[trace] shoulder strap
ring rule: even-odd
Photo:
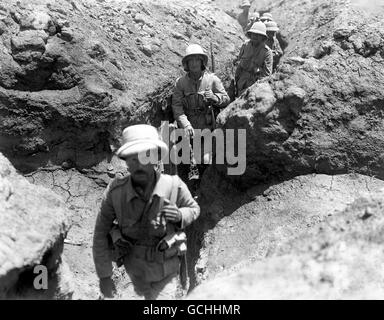
[[[172,187],[170,196],[170,200],[169,198],[171,204],[176,204],[177,200],[178,192],[178,185],[177,180],[178,182],[178,177],[177,175],[173,175],[172,177],[171,175],[172,181]]]

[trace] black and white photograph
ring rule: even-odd
[[[384,0],[0,0],[0,300],[47,300],[138,301],[135,311],[146,319],[230,316],[237,320],[245,311],[244,301],[267,300],[384,300]]]

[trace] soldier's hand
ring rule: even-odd
[[[181,213],[176,205],[169,203],[169,201],[165,199],[165,203],[163,207],[161,212],[163,213],[166,220],[173,223],[177,223],[181,221],[182,217],[181,218]]]
[[[261,71],[260,68],[255,68],[254,71],[254,75],[256,79],[259,79],[261,75]]]
[[[193,138],[194,136],[194,130],[192,126],[188,126],[184,129],[186,136],[187,134],[187,137]]]
[[[220,102],[219,101],[218,97],[215,95],[211,89],[207,89],[204,93],[204,98],[208,101],[216,103]]]
[[[108,277],[104,278],[100,278],[99,280],[99,284],[100,290],[104,297],[107,298],[113,298],[116,294],[117,293],[115,285],[111,277]]]

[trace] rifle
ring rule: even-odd
[[[180,249],[183,249],[179,256],[180,258],[180,282],[182,289],[185,293],[188,291],[190,282],[189,281],[188,273],[188,269],[186,253],[186,236],[184,232],[185,240],[185,242],[182,242],[182,247],[181,245]],[[170,197],[170,203],[176,205],[177,198],[178,194],[178,190],[177,186],[175,182],[175,177],[173,177],[172,185],[172,189]]]
[[[211,120],[212,122],[211,124],[213,131],[216,127],[216,122],[215,115],[214,111],[213,106],[210,106],[210,112],[212,120]],[[215,70],[215,62],[214,58],[213,47],[212,42],[210,42],[211,59],[212,67],[212,71],[214,74]]]
[[[238,95],[237,86],[236,78],[234,70],[234,67],[232,63],[231,70],[231,88],[233,88],[233,97],[231,97],[234,101]]]

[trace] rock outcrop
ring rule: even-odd
[[[73,274],[74,281],[73,285],[75,293],[73,299],[97,299],[99,295],[98,279],[95,271],[92,253],[92,242],[96,216],[100,206],[102,195],[108,183],[111,179],[107,174],[102,173],[108,169],[103,166],[97,170],[84,170],[79,171],[73,168],[65,170],[59,166],[51,168],[46,167],[32,173],[26,175],[27,180],[36,185],[40,185],[50,189],[61,197],[71,212],[70,222],[71,226],[64,243],[63,256]]]
[[[42,187],[30,184],[26,179],[18,174],[8,160],[0,153],[0,299],[11,298],[29,298],[29,299],[58,297],[63,298],[69,298],[73,295],[70,273],[67,266],[62,263],[61,255],[65,238],[69,228],[69,211],[58,195]],[[48,272],[48,290],[35,290],[34,285],[34,280],[40,273],[39,268],[35,274],[35,268],[38,264],[46,267]]]
[[[384,187],[384,181],[356,174],[331,176],[323,175],[314,175],[302,176],[277,184],[262,185],[249,189],[245,192],[240,192],[233,189],[211,171],[207,177],[211,181],[221,181],[213,186],[207,179],[202,186],[202,211],[205,215],[191,227],[195,230],[191,234],[192,239],[201,239],[201,249],[193,254],[198,257],[196,261],[196,284],[224,270],[235,268],[244,263],[267,258],[274,254],[281,244],[314,227],[321,222],[327,220],[329,216],[340,215],[345,208],[364,193],[375,192]]]
[[[270,77],[254,85],[219,115],[219,122],[222,128],[247,128],[247,169],[245,175],[232,179],[246,188],[256,183],[273,179],[285,179],[301,174],[316,173],[335,174],[355,172],[384,178],[383,164],[384,146],[383,126],[384,90],[384,41],[382,13],[384,8],[378,6],[376,11],[367,10],[363,7],[354,5],[355,1],[323,1],[311,0],[304,3],[300,1],[271,2],[270,9],[289,43],[277,73]]]
[[[196,288],[190,295],[189,299],[287,299],[382,299],[384,292],[384,274],[382,266],[384,260],[383,247],[384,210],[383,203],[384,191],[378,191],[360,197],[341,212],[335,214],[313,228],[303,233],[296,233],[292,239],[282,244],[277,252],[269,255],[267,259],[255,262],[230,274],[224,273]],[[294,219],[294,215],[288,215],[285,219]],[[282,233],[285,228],[281,226]]]

